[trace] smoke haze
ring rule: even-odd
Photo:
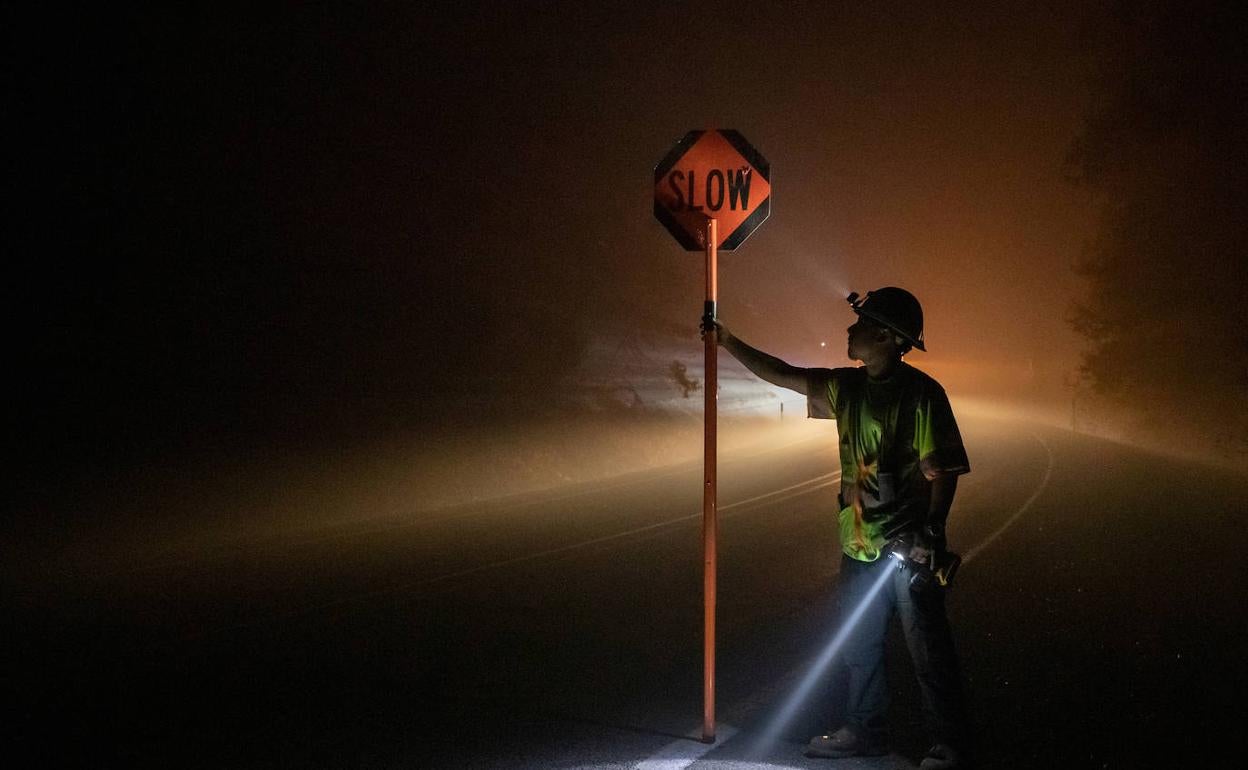
[[[696,353],[702,282],[700,256],[683,252],[651,215],[651,168],[687,129],[712,126],[737,128],[770,160],[774,185],[771,219],[738,250],[721,259],[721,318],[742,338],[798,364],[843,365],[847,290],[907,286],[925,303],[930,354],[914,358],[957,386],[1066,398],[1084,344],[1066,320],[1085,283],[1073,269],[1096,230],[1095,189],[1068,183],[1070,145],[1083,130],[1114,18],[1075,4],[985,4],[945,8],[917,2],[853,7],[742,4],[711,16],[668,4],[648,8],[559,3],[542,9],[469,3],[434,11],[401,6],[369,9],[125,10],[90,16],[12,20],[19,58],[14,98],[33,151],[14,161],[30,188],[17,213],[19,395],[13,425],[33,458],[110,457],[213,440],[288,440],[420,429],[456,410],[487,421],[536,412],[546,420],[573,419],[579,384],[602,375],[583,370],[592,345],[622,339],[662,348],[683,340]]]

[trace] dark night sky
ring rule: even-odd
[[[757,3],[710,6],[634,3],[256,7],[52,12],[7,23],[16,62],[9,84],[27,140],[13,163],[29,185],[16,209],[16,258],[24,271],[14,303],[23,321],[18,433],[52,445],[69,436],[89,445],[202,432],[304,432],[419,420],[423,403],[486,385],[503,406],[524,393],[555,391],[587,342],[598,335],[692,329],[701,306],[701,258],[681,251],[651,216],[651,169],[689,128],[730,127],[742,131],[772,163],[772,218],[737,252],[722,258],[722,317],[738,334],[781,355],[812,364],[819,339],[842,339],[845,291],[900,283],[926,303],[931,361],[989,359],[1015,366],[1040,355],[1058,372],[1075,367],[1078,342],[1063,320],[1080,282],[1070,269],[1093,225],[1086,194],[1063,181],[1063,165],[1087,104],[1086,12],[1076,3],[883,4]]]

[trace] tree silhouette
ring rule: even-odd
[[[1135,409],[1137,430],[1179,441],[1185,433],[1202,436],[1222,451],[1248,451],[1248,340],[1243,273],[1248,246],[1248,223],[1241,208],[1248,197],[1248,99],[1248,72],[1242,46],[1242,29],[1230,4],[1145,2],[1120,6],[1093,29],[1096,93],[1082,132],[1072,146],[1069,159],[1072,181],[1092,191],[1100,206],[1099,230],[1075,268],[1089,284],[1088,296],[1071,310],[1070,322],[1089,342],[1081,371],[1098,395]]]

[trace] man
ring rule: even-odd
[[[833,733],[811,739],[806,755],[830,758],[884,754],[887,689],[884,672],[884,641],[893,611],[899,614],[921,689],[924,717],[936,740],[921,764],[922,770],[963,767],[969,739],[959,665],[945,611],[943,579],[949,563],[944,528],[960,475],[969,472],[969,464],[947,397],[937,381],[902,361],[911,348],[924,349],[922,308],[915,297],[903,289],[888,287],[869,292],[861,302],[854,293],[848,298],[858,320],[848,328],[848,357],[863,362],[861,368],[799,368],[751,347],[717,323],[720,344],[752,372],[768,382],[807,395],[809,417],[837,420],[842,476],[839,499],[839,531],[843,554],[840,572],[841,605],[846,616],[866,600],[866,609],[846,643],[843,659],[849,670],[846,723]],[[928,577],[927,586],[910,585],[916,572]],[[887,557],[886,550],[891,544],[905,560]]]

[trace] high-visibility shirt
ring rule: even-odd
[[[918,530],[924,525],[930,501],[932,480],[943,474],[963,474],[971,470],[958,427],[944,389],[928,375],[902,362],[889,377],[877,380],[868,376],[866,368],[807,369],[808,417],[837,420],[842,475],[839,517],[841,547],[848,556],[865,562],[878,559],[888,539],[902,532]]]

